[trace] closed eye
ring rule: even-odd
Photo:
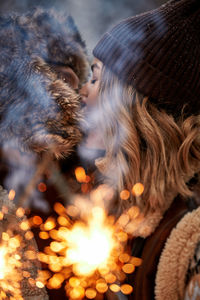
[[[91,82],[91,84],[96,84],[94,83],[98,80],[97,79],[93,79],[89,82]]]

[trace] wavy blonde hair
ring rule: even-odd
[[[106,151],[105,157],[99,164],[100,168],[104,166],[104,171],[106,176],[117,188],[119,192],[125,188],[131,190],[135,183],[140,182],[144,185],[144,191],[142,197],[136,199],[132,194],[129,205],[138,205],[145,214],[150,210],[155,211],[158,209],[164,210],[169,207],[175,196],[179,194],[185,197],[192,196],[193,192],[188,183],[195,174],[199,175],[200,169],[200,115],[184,118],[184,112],[180,112],[180,117],[176,120],[170,115],[163,110],[159,110],[148,98],[143,96],[132,87],[124,84],[108,70],[103,68],[100,84],[99,93],[100,124],[105,145]],[[124,201],[120,201],[120,205],[122,209]]]

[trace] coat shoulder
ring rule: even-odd
[[[172,231],[168,239],[167,240],[159,261],[156,277],[156,281],[155,290],[156,300],[168,300],[172,299],[175,300],[184,299],[184,294],[185,294],[187,278],[190,267],[191,262],[195,256],[200,240],[200,206],[198,208],[188,213],[181,219],[177,225]]]

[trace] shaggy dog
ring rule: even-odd
[[[58,16],[52,12],[46,12],[37,8],[34,12],[19,16],[15,15],[0,18],[0,133],[0,142],[2,146],[7,142],[19,145],[21,149],[32,149],[37,152],[49,150],[54,153],[57,157],[69,154],[74,146],[81,138],[81,134],[79,126],[80,117],[80,102],[79,95],[65,82],[62,79],[56,71],[56,66],[68,66],[76,73],[80,80],[80,84],[86,79],[88,66],[85,50],[85,46],[77,29],[71,17],[66,18]]]
[[[0,146],[1,150],[0,177],[2,185],[8,189],[14,188],[16,192],[20,191],[24,192],[34,177],[34,173],[38,175],[34,183],[36,184],[42,174],[37,172],[38,153],[48,152],[57,157],[68,156],[72,151],[74,146],[79,142],[82,136],[80,128],[81,112],[80,96],[70,85],[70,79],[65,81],[59,71],[59,67],[70,67],[79,79],[80,85],[86,80],[88,69],[87,57],[84,43],[71,17],[59,17],[53,12],[47,12],[37,8],[33,12],[22,15],[0,16]],[[0,211],[7,206],[7,212],[0,221],[0,233],[9,229],[16,230],[15,234],[20,234],[26,250],[35,249],[34,239],[27,241],[24,236],[17,228],[20,221],[15,214],[15,206],[12,201],[8,200],[8,195],[0,186]],[[49,299],[44,289],[39,289],[35,285],[31,286],[27,278],[21,280],[21,290],[23,299],[30,300]],[[31,278],[36,278],[38,265],[36,260],[30,265],[22,250],[23,269],[31,274]],[[53,162],[48,159],[47,163]],[[40,200],[36,194],[39,204]]]

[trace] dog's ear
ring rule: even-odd
[[[86,79],[88,63],[82,45],[82,41],[77,28],[73,20],[64,16],[60,18],[56,14],[40,9],[24,15],[12,16],[0,20],[0,60],[0,142],[1,146],[12,140],[16,143],[20,145],[20,149],[28,148],[38,152],[45,151],[51,149],[57,157],[64,155],[68,155],[76,144],[81,140],[82,134],[79,122],[81,118],[81,105],[79,95],[53,71],[52,65],[65,65],[71,67],[78,77],[81,83]]]
[[[69,35],[70,33],[72,37],[77,43],[79,43],[83,50],[84,49],[86,52],[86,47],[85,43],[82,38],[80,33],[76,25],[74,20],[71,15],[69,15],[66,20],[66,27],[67,27],[69,31]]]
[[[0,91],[0,143],[2,146],[10,141],[22,150],[31,150],[38,152],[48,151],[53,153],[57,157],[66,156],[72,152],[74,147],[81,139],[82,135],[79,123],[82,117],[80,112],[81,108],[80,97],[67,83],[57,77],[55,73],[51,71],[51,67],[41,58],[34,58],[34,61],[20,61],[14,60],[10,67],[12,72],[8,72],[4,78],[3,85]]]

